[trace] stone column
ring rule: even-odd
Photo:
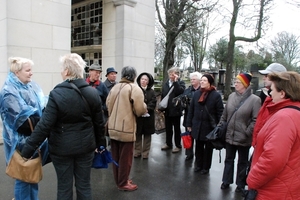
[[[33,75],[32,79],[36,81],[42,88],[46,96],[53,88],[56,84],[62,81],[60,74],[59,57],[70,52],[70,32],[71,1],[67,0],[54,1],[44,0],[0,0],[0,58],[1,62],[0,69],[0,86],[1,88],[9,70],[8,61],[7,63],[8,57],[15,56],[28,58],[33,60],[35,64],[33,68]]]
[[[106,68],[113,66],[120,72],[122,68],[129,65],[136,67],[138,74],[142,72],[146,71],[152,74],[154,73],[154,47],[155,25],[155,5],[153,0],[105,0],[103,6],[103,30],[102,53],[103,76],[105,76]],[[120,73],[118,74],[118,80],[120,77]]]

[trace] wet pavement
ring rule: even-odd
[[[165,133],[159,135],[155,134],[152,135],[152,144],[150,154],[148,159],[134,158],[134,160],[131,172],[131,177],[134,183],[138,185],[138,190],[130,192],[119,191],[114,183],[111,164],[108,169],[92,169],[91,178],[93,197],[94,200],[108,200],[112,199],[125,200],[141,199],[152,200],[179,200],[183,199],[187,200],[191,199],[204,200],[243,200],[241,194],[235,192],[236,185],[232,184],[226,191],[220,189],[221,182],[224,164],[225,150],[222,150],[222,160],[219,164],[219,151],[214,151],[212,167],[208,175],[202,175],[198,172],[194,172],[193,164],[195,160],[185,161],[185,154],[184,149],[177,153],[172,153],[171,150],[165,151],[161,151],[160,147],[164,144],[165,138]],[[43,167],[44,176],[39,185],[39,196],[40,200],[56,200],[56,176],[53,165],[51,163]],[[5,163],[3,145],[0,145],[0,174],[1,178],[0,187],[0,200],[11,200],[13,197],[14,180],[9,177],[5,174]],[[75,190],[74,188],[74,199],[76,199]]]

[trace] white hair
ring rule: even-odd
[[[70,53],[72,54],[67,54],[63,56],[60,59],[61,64],[62,62],[62,68],[65,69],[63,70],[68,69],[68,74],[70,78],[83,78],[83,72],[86,65],[86,63],[82,58],[82,57],[75,53]]]
[[[189,77],[190,77],[191,80],[194,76],[195,77],[199,80],[201,79],[202,75],[202,74],[197,71],[196,72],[190,73]]]

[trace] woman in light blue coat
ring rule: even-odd
[[[31,80],[33,62],[29,59],[17,57],[13,57],[9,59],[10,67],[10,71],[0,93],[0,111],[3,124],[3,136],[6,165],[9,162],[16,148],[21,150],[26,140],[30,136],[31,132],[28,119],[30,119],[34,127],[41,117],[43,108],[44,108],[46,99],[40,87],[36,83]],[[27,183],[20,180],[16,180],[14,190],[15,200],[34,200],[38,199],[38,184]],[[40,146],[43,159],[43,164],[45,164],[48,157],[48,142],[46,141]]]

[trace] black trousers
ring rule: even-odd
[[[51,154],[52,161],[57,175],[57,200],[66,200],[73,199],[73,180],[75,180],[75,184],[77,197],[76,200],[91,200],[92,196],[90,180],[91,167],[94,156],[94,151],[88,153],[71,156],[58,156]]]
[[[174,146],[173,145],[172,138],[173,140],[173,126],[174,128],[174,136],[175,146],[179,148],[181,148],[181,138],[180,134],[181,134],[180,122],[181,116],[172,117],[166,116],[165,117],[166,135],[166,144],[170,147]]]
[[[230,184],[233,183],[234,163],[236,152],[238,152],[238,162],[237,166],[236,183],[237,186],[243,188],[245,187],[245,181],[242,180],[244,180],[243,173],[240,171],[244,171],[247,166],[248,159],[250,146],[244,147],[246,146],[242,146],[232,145],[226,142],[226,151],[225,166],[224,168],[222,181],[226,184]]]
[[[213,151],[213,147],[212,145],[209,141],[205,141],[195,140],[196,142],[195,155],[196,159],[195,163],[196,167],[199,167],[202,171],[202,169],[206,170],[209,170],[211,167]]]

